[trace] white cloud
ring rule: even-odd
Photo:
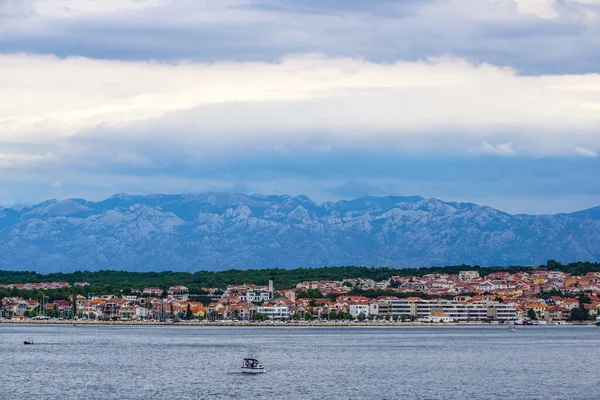
[[[482,166],[486,161],[509,166],[521,161],[554,166],[558,160],[540,160],[547,156],[577,157],[568,161],[591,171],[598,161],[600,114],[600,0],[458,0],[341,2],[302,0],[0,0],[0,48],[14,53],[0,55],[0,201],[66,196],[98,198],[115,192],[196,191],[209,190],[305,193],[320,199],[331,198],[331,188],[349,183],[347,177],[322,165],[327,158],[341,165],[354,163],[358,153],[376,167],[392,154],[400,160],[426,154],[495,155],[470,160],[481,175],[489,176]],[[428,189],[420,178],[410,185],[381,182],[376,193],[415,193],[457,199],[455,183],[442,190],[438,181]],[[544,179],[564,182],[543,195],[580,188],[595,192],[593,177],[576,185],[571,176],[560,178],[554,169]],[[507,173],[506,178],[493,195],[512,188],[520,172]],[[386,174],[384,168],[362,172],[367,179]],[[35,55],[44,53],[89,56],[63,58]],[[535,192],[533,177],[518,190]],[[451,180],[449,168],[440,167],[439,174]],[[539,199],[534,196],[526,202],[534,209]],[[432,157],[436,159],[464,160],[469,157]],[[326,55],[291,55],[315,51]],[[470,188],[480,185],[471,180],[464,185]],[[2,182],[12,189],[4,194]],[[264,60],[259,62],[239,62],[235,60]],[[63,188],[50,187],[56,180]]]
[[[1,158],[12,167],[79,157],[82,162],[92,162],[98,156],[133,164],[148,164],[150,156],[138,154],[138,150],[155,145],[154,151],[171,151],[180,157],[198,160],[219,150],[274,151],[278,152],[356,149],[392,149],[426,152],[467,152],[485,142],[482,151],[503,155],[528,154],[538,155],[569,154],[568,148],[598,148],[600,141],[596,128],[600,122],[600,114],[590,104],[600,103],[600,95],[596,89],[600,84],[600,75],[520,76],[510,69],[486,65],[473,65],[454,57],[426,61],[379,64],[356,59],[301,55],[288,57],[277,63],[239,62],[162,64],[157,62],[128,62],[28,55],[0,55],[0,142],[12,145],[12,151],[4,151]]]
[[[534,15],[541,18],[554,18],[558,17],[558,14],[554,7],[555,3],[555,0],[513,0],[517,2],[518,8],[521,13]]]
[[[86,14],[97,13],[105,13],[128,10],[139,10],[147,8],[161,7],[168,6],[174,0],[34,0],[33,6],[37,14],[49,17],[75,17]]]
[[[513,143],[507,143],[493,144],[486,142],[484,142],[481,147],[482,152],[487,154],[491,154],[505,156],[514,156],[518,154],[513,147]]]
[[[575,149],[575,152],[579,155],[585,157],[597,157],[597,153],[595,151],[585,148],[584,148],[579,147]]]

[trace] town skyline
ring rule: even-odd
[[[6,295],[2,300],[3,312],[9,312],[8,317],[15,321],[49,316],[71,319],[75,316],[85,320],[166,322],[166,314],[170,320],[248,321],[255,320],[289,321],[298,320],[385,320],[397,322],[486,322],[495,321],[501,323],[530,320],[539,320],[556,323],[571,321],[593,320],[600,312],[600,267],[583,275],[575,275],[551,268],[560,264],[550,260],[545,268],[536,267],[520,271],[518,267],[501,271],[483,268],[460,270],[457,274],[452,272],[465,266],[447,268],[448,273],[438,271],[410,276],[410,270],[403,275],[392,275],[382,280],[354,277],[337,280],[314,280],[297,282],[286,288],[276,288],[271,278],[265,285],[249,283],[232,283],[218,287],[197,287],[191,290],[186,285],[131,287],[119,295],[98,293],[99,287],[93,287],[87,282],[50,282],[1,284],[0,288],[10,290],[12,294],[44,292],[41,298],[46,299],[46,292],[71,290],[68,299],[51,300],[44,306],[36,300]],[[383,268],[380,273],[395,273]],[[594,269],[593,265],[586,264],[588,269]]]

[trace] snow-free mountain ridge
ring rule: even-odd
[[[600,207],[568,214],[546,215],[511,215],[492,208],[469,203],[457,203],[419,197],[368,197],[318,204],[304,196],[249,195],[234,193],[205,193],[176,195],[140,195],[118,194],[97,203],[81,199],[51,200],[34,205],[0,209],[0,268],[34,270],[40,272],[110,269],[137,271],[182,270],[188,271],[280,267],[287,268],[332,265],[357,265],[403,267],[466,264],[481,265],[528,265],[545,263],[549,259],[568,261],[600,261]]]

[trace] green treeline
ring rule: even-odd
[[[207,271],[199,271],[195,273],[166,271],[162,272],[133,272],[105,270],[95,272],[79,271],[71,273],[60,273],[42,274],[26,271],[0,271],[0,284],[50,282],[88,282],[92,287],[100,289],[104,288],[108,293],[124,291],[128,291],[132,288],[159,287],[165,289],[174,285],[185,285],[193,292],[200,292],[203,287],[216,287],[221,288],[233,283],[243,283],[266,284],[268,280],[273,279],[277,289],[290,288],[303,281],[324,280],[341,280],[347,278],[366,278],[378,281],[388,279],[392,276],[422,276],[426,274],[439,273],[455,274],[463,270],[477,270],[482,277],[494,272],[531,272],[536,269],[545,268],[569,273],[573,275],[584,275],[589,272],[600,272],[600,263],[582,262],[562,264],[552,260],[545,265],[535,266],[488,267],[463,265],[439,267],[407,268],[400,269],[351,266],[312,268],[282,269],[232,270],[215,272]],[[82,293],[91,289],[81,288]]]

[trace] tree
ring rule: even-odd
[[[294,312],[291,317],[292,320],[299,320],[300,318],[300,317],[298,312]]]
[[[305,312],[304,319],[305,317],[305,320],[309,321],[313,320],[313,314],[310,312]]]
[[[591,298],[585,294],[582,293],[579,298],[579,308],[585,309],[585,304],[588,304],[592,302]]]
[[[562,264],[554,260],[548,260],[546,264],[546,266],[548,269],[555,270],[560,269],[558,268],[562,267]]]
[[[577,308],[573,308],[571,311],[571,320],[576,321],[584,321],[588,319],[588,314],[586,310],[578,307]]]
[[[542,311],[538,310],[536,312],[537,319],[543,319],[543,316]]]
[[[186,316],[186,320],[191,320],[193,317],[193,313],[192,313],[190,304],[188,303],[187,307]]]
[[[338,319],[338,312],[335,310],[331,310],[329,314],[329,318],[330,320],[334,320]]]
[[[591,299],[585,294],[581,294],[579,298],[579,306],[571,310],[571,320],[576,321],[583,321],[589,319],[589,315],[588,311],[585,307],[585,303],[591,303]]]
[[[534,310],[530,308],[527,312],[528,317],[532,320],[537,320],[537,316],[535,311]]]
[[[174,312],[173,303],[170,303],[170,318],[173,318],[174,316]]]
[[[74,292],[73,294],[72,297],[72,308],[71,319],[75,319],[77,315],[77,296]]]
[[[269,314],[261,313],[256,313],[254,317],[254,319],[258,321],[263,321],[268,320],[270,319],[268,315]]]
[[[361,322],[365,320],[366,318],[365,314],[362,311],[358,316],[358,320]]]
[[[338,319],[345,320],[354,320],[354,318],[351,313],[340,311],[338,313]]]

